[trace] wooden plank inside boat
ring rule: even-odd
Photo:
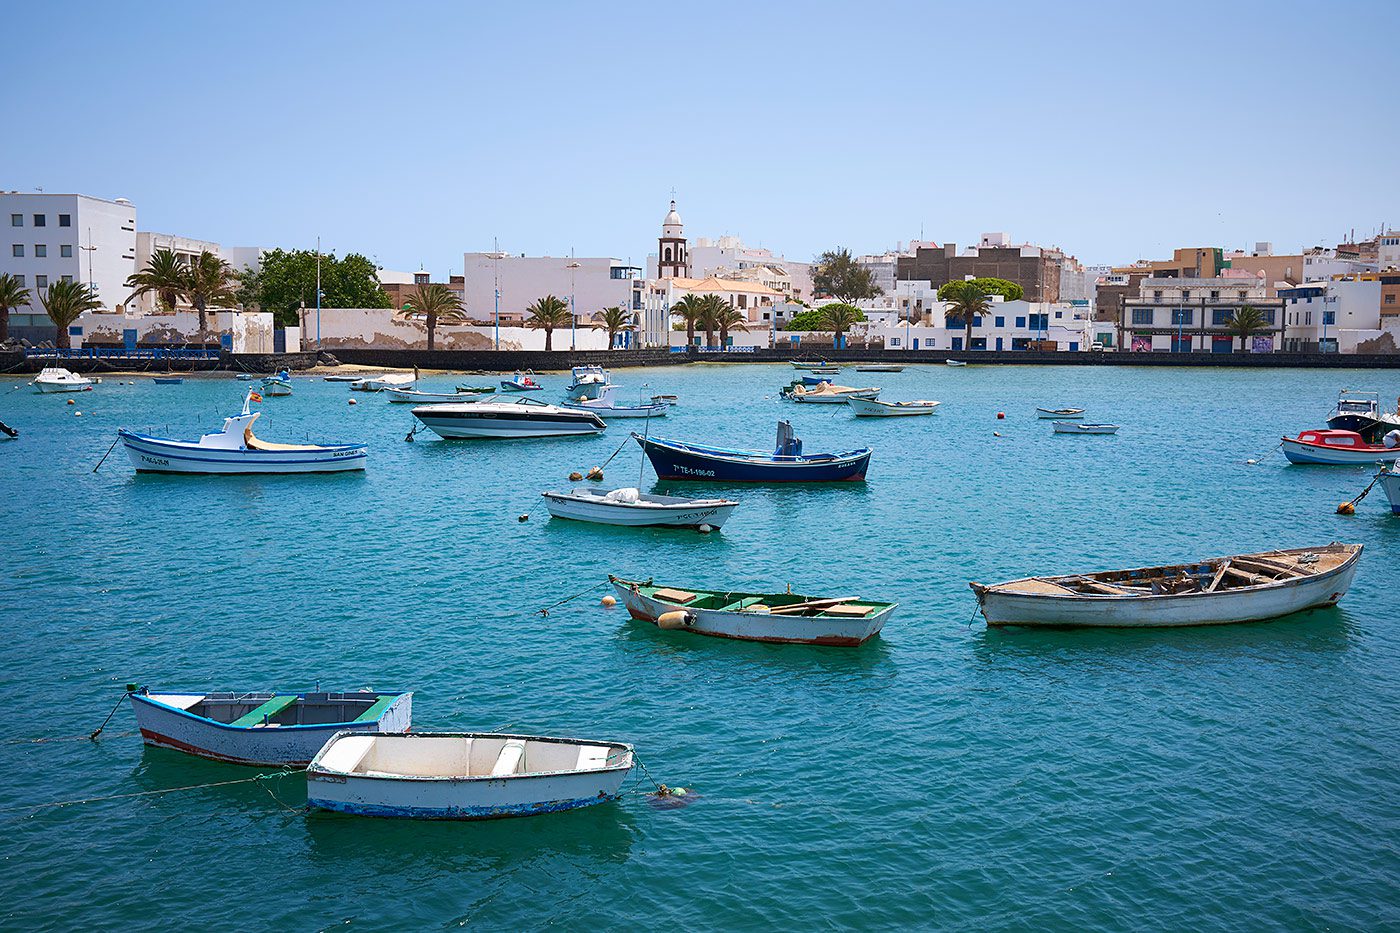
[[[670,588],[658,588],[653,595],[657,598],[678,603],[685,603],[694,600],[697,596],[697,594]]]

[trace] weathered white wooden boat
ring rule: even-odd
[[[654,526],[698,528],[703,525],[719,529],[739,504],[736,500],[718,498],[693,498],[644,494],[634,488],[624,488],[606,492],[581,486],[566,493],[550,492],[541,493],[552,517],[612,525],[636,527]]]
[[[932,400],[920,400],[893,402],[861,397],[852,397],[848,399],[848,404],[854,415],[864,417],[892,417],[926,415],[934,414],[941,402]]]
[[[901,373],[906,366],[899,364],[866,364],[856,366],[855,371],[860,372],[893,373]]]
[[[834,646],[858,646],[879,632],[898,604],[850,597],[818,598],[788,592],[763,594],[729,591],[686,590],[655,585],[650,581],[631,581],[609,575],[610,582],[633,618],[655,624],[660,628],[742,640]]]
[[[1051,409],[1036,407],[1037,418],[1042,419],[1050,419],[1054,420],[1061,419],[1077,418],[1081,417],[1085,414],[1085,410],[1080,408],[1071,408]]]
[[[1377,462],[1392,462],[1400,458],[1400,429],[1383,436],[1381,444],[1367,444],[1359,433],[1354,431],[1326,429],[1302,431],[1297,438],[1281,438],[1282,452],[1290,462],[1296,464],[1340,465],[1367,465]]]
[[[1350,586],[1363,546],[1334,543],[1322,547],[1272,551],[1205,560],[1195,563],[1093,573],[1027,578],[990,586],[970,583],[988,625],[1132,627],[1192,626],[1266,620],[1315,607],[1332,605],[1340,600]]]
[[[1053,433],[1064,434],[1109,435],[1114,434],[1121,429],[1119,425],[1099,423],[1084,423],[1065,421],[1054,421],[1053,426]]]
[[[355,391],[378,392],[389,388],[410,389],[416,384],[417,378],[413,373],[390,373],[375,377],[360,379],[350,383],[351,390]]]
[[[261,412],[249,412],[254,393],[250,391],[245,397],[241,414],[225,419],[222,431],[203,435],[198,441],[178,440],[119,430],[118,436],[136,470],[142,472],[214,474],[258,474],[333,472],[365,469],[368,448],[363,444],[302,445],[270,443],[255,437],[251,428]]]
[[[625,418],[650,418],[665,417],[669,410],[669,404],[662,402],[634,405],[620,404],[605,396],[604,398],[586,401],[562,402],[561,407],[568,409],[593,412],[606,419]]]
[[[521,735],[466,733],[409,733],[369,735],[341,733],[326,743],[307,768],[308,806],[364,816],[466,820],[527,816],[575,809],[617,799],[633,763],[633,746],[620,743]]]
[[[476,392],[468,392],[459,390],[454,392],[427,392],[410,389],[388,388],[385,392],[390,402],[401,403],[433,404],[438,403],[471,403],[480,401],[489,396]]]
[[[93,380],[60,367],[44,367],[32,383],[39,393],[64,393],[88,391],[92,389],[94,384]]]
[[[835,365],[822,360],[813,361],[809,360],[807,361],[790,361],[790,365],[795,369],[810,371],[835,369],[839,371],[839,367]]]
[[[1392,513],[1400,516],[1400,461],[1391,463],[1389,470],[1383,467],[1377,475],[1376,480],[1380,485],[1388,500]]]
[[[595,434],[605,430],[606,424],[597,413],[554,406],[526,397],[508,402],[454,403],[424,406],[413,409],[412,414],[426,426],[445,439],[545,437]]]
[[[324,381],[329,382],[341,382],[352,383],[359,382],[369,379],[375,379],[385,374],[379,373],[342,373],[324,376]]]
[[[789,386],[782,394],[793,402],[813,404],[845,404],[850,398],[876,398],[882,390],[878,387],[857,387],[838,386],[828,382],[823,382],[811,387],[795,383]]]
[[[289,371],[284,370],[274,375],[266,377],[261,380],[261,391],[263,395],[276,396],[292,396],[293,388]]]
[[[129,695],[144,744],[178,750],[206,758],[239,764],[305,767],[333,735],[407,731],[411,726],[412,694],[368,692],[328,693],[217,692],[198,694],[155,692],[143,687]]]

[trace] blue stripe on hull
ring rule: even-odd
[[[448,820],[482,820],[519,817],[566,811],[621,798],[621,794],[609,796],[598,796],[503,807],[424,808],[385,806],[326,800],[308,797],[308,806],[360,816],[398,818]]]

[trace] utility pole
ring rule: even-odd
[[[321,275],[320,238],[318,235],[316,246],[316,339],[317,350],[321,350],[321,312],[322,298]]]
[[[92,244],[92,237],[91,228],[89,225],[88,230],[88,246],[83,246],[80,244],[79,248],[87,253],[88,265],[88,283],[90,291],[95,292],[92,264],[92,253],[97,249]]]

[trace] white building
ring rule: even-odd
[[[1378,237],[1378,264],[1380,270],[1400,269],[1400,232],[1391,230]]]
[[[1303,283],[1278,290],[1283,303],[1284,327],[1283,342],[1285,350],[1330,352],[1347,354],[1361,352],[1359,345],[1382,336],[1388,323],[1394,338],[1400,345],[1400,321],[1382,321],[1382,283],[1375,278]]]
[[[700,279],[714,277],[754,281],[784,291],[797,300],[810,300],[812,295],[812,263],[789,260],[765,248],[745,246],[738,236],[724,236],[717,239],[698,238],[688,246],[688,264],[690,276]],[[650,278],[661,278],[657,273],[657,256],[648,256],[648,272]]]
[[[1087,351],[1092,343],[1111,344],[1112,324],[1094,326],[1091,308],[1064,303],[1039,303],[1022,300],[1007,302],[994,295],[988,313],[974,319],[971,346],[966,348],[966,327],[964,322],[946,317],[946,303],[935,301],[923,317],[891,322],[886,319],[868,324],[867,334],[871,343],[881,338],[887,348],[918,350],[1029,350],[1036,341],[1055,341],[1057,351]]]
[[[616,258],[584,257],[531,257],[494,252],[472,252],[464,254],[464,308],[471,319],[488,323],[495,320],[498,292],[500,320],[505,323],[523,323],[528,306],[548,294],[572,303],[574,314],[581,323],[603,309],[615,306],[636,310],[641,309],[641,269]]]
[[[171,250],[187,265],[191,263],[203,252],[207,251],[223,259],[237,272],[257,268],[264,250],[260,247],[225,247],[218,243],[183,236],[145,231],[138,231],[136,238],[135,259],[133,271],[144,269],[155,251],[165,249]],[[151,291],[140,296],[131,303],[142,314],[157,314],[159,297]],[[179,307],[188,307],[187,303],[182,302]]]
[[[74,194],[20,193],[0,191],[0,219],[10,237],[0,250],[0,272],[17,275],[33,296],[30,306],[18,310],[19,315],[39,315],[46,325],[48,320],[37,297],[51,283],[65,279],[91,283],[104,309],[116,310],[130,293],[124,283],[136,268],[136,208],[126,199],[109,200]],[[15,325],[23,327],[30,321],[14,320]]]

